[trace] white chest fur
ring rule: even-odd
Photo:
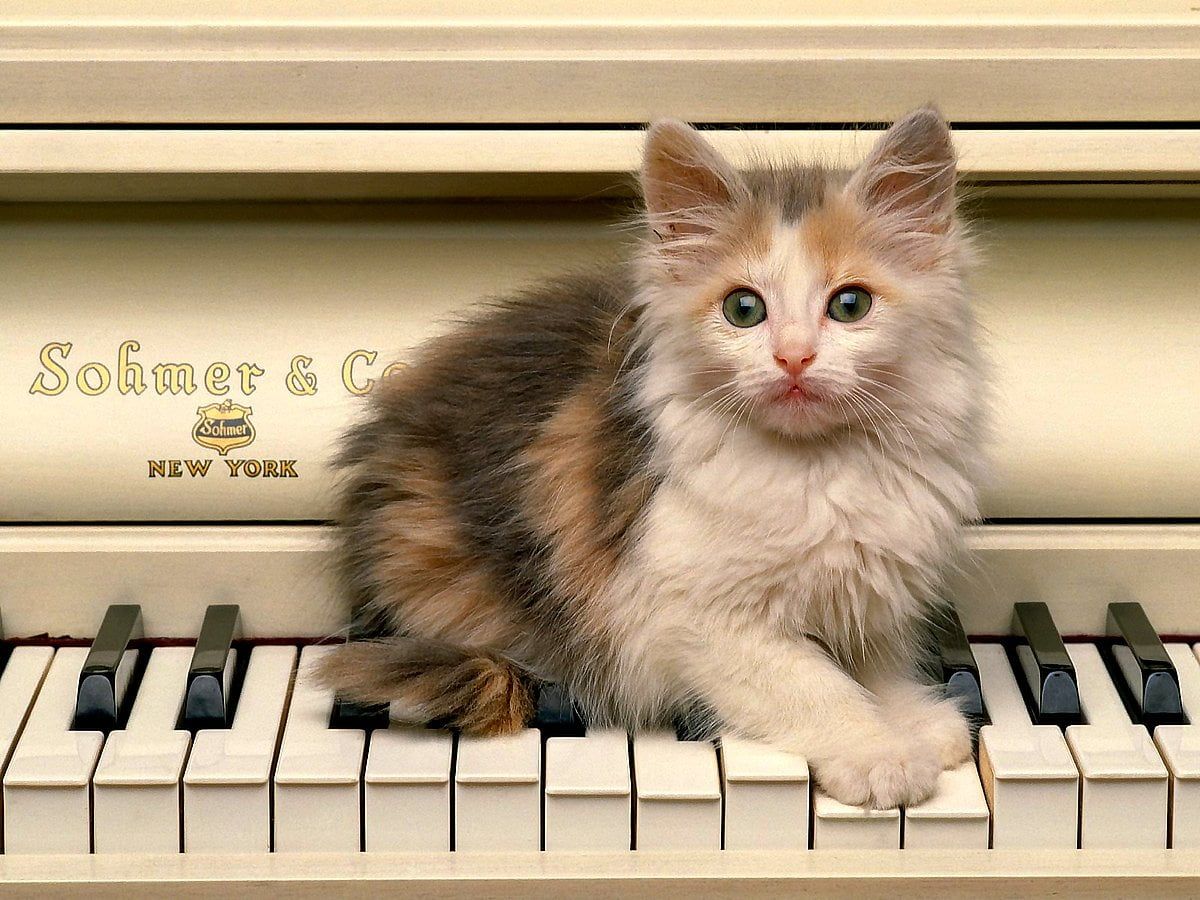
[[[945,490],[930,479],[931,470],[962,481],[951,468],[906,456],[883,454],[874,439],[862,434],[818,445],[783,441],[749,428],[724,435],[711,453],[694,455],[695,447],[674,447],[675,465],[649,508],[633,563],[637,588],[658,617],[679,627],[767,628],[784,632],[816,634],[832,647],[858,647],[897,632],[926,609],[944,564],[958,551],[957,532],[964,511],[946,498],[957,495],[959,484]]]

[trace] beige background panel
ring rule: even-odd
[[[208,603],[240,603],[248,638],[322,637],[338,633],[347,620],[333,587],[329,565],[330,530],[319,526],[112,526],[0,526],[0,607],[6,636],[94,636],[108,604],[136,602],[143,605],[146,633],[151,636],[195,638]],[[1160,634],[1200,636],[1200,618],[1194,588],[1200,581],[1200,526],[992,525],[971,528],[968,540],[975,554],[967,572],[947,589],[971,635],[1010,634],[1013,602],[1030,600],[1047,602],[1062,633],[1070,635],[1103,635],[1107,602],[1130,600],[1142,603]]]
[[[361,383],[474,301],[575,263],[612,258],[622,237],[609,207],[446,205],[71,206],[20,204],[0,210],[0,396],[8,422],[19,422],[0,447],[5,479],[0,518],[11,521],[317,519],[330,511],[330,486],[323,462],[360,404],[341,384],[342,364],[354,349],[378,351],[375,366],[356,365],[353,377]],[[1200,307],[1188,299],[1200,293],[1200,212],[1188,203],[1047,200],[987,204],[981,226],[988,261],[978,283],[985,342],[996,365],[998,407],[995,484],[987,492],[986,513],[1009,517],[1190,517],[1200,506],[1200,387]],[[234,373],[228,398],[251,407],[257,437],[251,446],[229,451],[228,459],[295,459],[300,478],[290,479],[232,478],[223,457],[191,440],[198,407],[220,399],[203,388],[205,366],[254,363],[266,370],[252,395],[242,395]],[[118,393],[117,346],[134,339],[147,383],[157,362],[191,362],[198,390],[190,396]],[[103,395],[84,396],[75,381],[58,397],[30,394],[47,343],[72,342],[64,367],[74,379],[81,364],[98,361],[111,371],[112,383]],[[211,459],[206,477],[148,478],[150,459]],[[287,389],[292,359],[309,356],[318,391],[298,397]]]
[[[886,120],[933,97],[957,121],[1104,121],[1195,120],[1195,92],[1162,88],[1200,81],[1200,15],[1184,0],[1149,4],[1016,2],[975,5],[862,2],[699,4],[621,2],[598,7],[580,2],[387,5],[370,2],[244,5],[228,0],[202,5],[130,0],[93,4],[20,0],[0,13],[0,122],[25,122],[442,122],[637,122],[668,113],[699,121],[830,122]]]
[[[980,279],[981,321],[996,370],[996,439],[997,483],[987,496],[988,516],[1049,517],[1125,516],[1194,517],[1200,512],[1200,307],[1192,299],[1200,294],[1200,208],[1180,202],[1091,204],[1050,201],[1000,204],[982,229],[989,259]]]

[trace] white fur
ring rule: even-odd
[[[916,682],[910,671],[915,627],[937,602],[941,579],[961,554],[960,525],[976,517],[985,388],[962,278],[969,244],[959,239],[957,254],[925,272],[903,272],[904,297],[880,298],[868,319],[846,327],[822,317],[828,293],[816,260],[806,258],[796,227],[779,222],[769,256],[748,263],[745,280],[767,300],[769,321],[752,329],[735,329],[722,319],[718,302],[701,325],[682,313],[699,283],[664,275],[650,258],[641,297],[650,363],[638,402],[653,423],[657,468],[664,481],[651,502],[638,542],[610,590],[611,624],[627,670],[620,702],[637,711],[659,710],[695,694],[710,702],[729,729],[805,754],[826,789],[843,801],[888,807],[926,797],[942,769],[968,758],[971,743],[961,715]],[[809,382],[840,398],[792,429],[786,411],[761,400],[780,375],[772,353],[781,340],[816,351]],[[710,387],[714,369],[728,384],[714,393]]]

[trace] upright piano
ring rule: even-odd
[[[1,890],[181,896],[270,886],[308,897],[348,888],[441,895],[739,895],[749,891],[938,896],[962,892],[1154,894],[1196,888],[1200,857],[1200,302],[1200,10],[1184,1],[946,3],[615,0],[505,3],[237,0],[9,0],[0,11],[0,599],[4,641],[0,676]],[[627,735],[556,723],[495,742],[391,725],[368,710],[343,718],[306,673],[345,623],[326,568],[332,448],[368,393],[467,304],[568,266],[619,254],[644,122],[664,114],[696,122],[735,160],[764,152],[854,164],[886,122],[930,99],[951,119],[985,259],[975,284],[979,317],[996,374],[995,480],[986,487],[986,521],[969,528],[974,560],[945,585],[959,618],[941,633],[942,674],[983,722],[976,762],[946,776],[932,800],[907,810],[844,808],[819,792],[803,759],[737,740],[667,732]]]

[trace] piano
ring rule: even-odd
[[[0,14],[0,612],[4,626],[0,678],[0,888],[155,895],[271,887],[310,897],[349,886],[448,895],[838,892],[940,895],[956,892],[1151,894],[1196,889],[1200,862],[1200,386],[1200,56],[1200,13],[1186,3],[1003,2],[969,15],[946,3],[801,3],[629,0],[608,4],[415,3],[391,11],[366,0],[246,5],[229,0],[11,0]],[[345,632],[327,568],[330,450],[368,392],[470,301],[618,250],[644,121],[667,114],[699,123],[735,159],[765,152],[856,162],[884,122],[932,98],[952,122],[985,253],[976,286],[986,345],[996,368],[995,481],[986,488],[986,521],[969,527],[974,560],[944,585],[958,617],[941,624],[934,669],[982,724],[975,762],[945,775],[931,800],[907,810],[860,811],[823,796],[802,758],[731,738],[680,729],[633,735],[589,729],[548,685],[535,729],[497,741],[386,724],[375,710],[343,709],[308,678],[310,663]]]

